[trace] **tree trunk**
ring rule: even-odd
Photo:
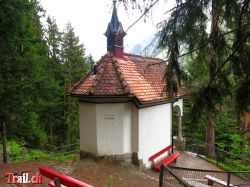
[[[244,129],[243,133],[247,131],[248,129],[248,113],[249,112],[245,111],[243,113],[243,123]]]
[[[6,127],[5,122],[1,122],[2,130],[2,136],[3,150],[3,163],[7,163],[7,144],[6,131]]]
[[[215,112],[216,106],[213,107],[215,108],[210,108],[208,114],[208,121],[206,127],[206,146],[207,156],[214,158],[215,158],[215,125],[214,127],[215,121]],[[209,42],[209,72],[210,80],[213,79],[216,81],[217,77],[216,78],[217,60],[217,54],[216,52],[218,47],[216,43],[216,40],[212,38],[211,42]],[[215,39],[218,29],[219,16],[219,12],[218,8],[220,8],[216,6],[215,0],[212,0],[211,22],[211,31],[210,36],[214,37]]]
[[[54,142],[53,141],[53,125],[50,121],[50,142],[52,146]]]
[[[243,121],[242,133],[241,131],[243,138],[242,146],[246,147],[247,145],[247,138],[248,132],[247,134],[248,126],[248,113],[249,112],[245,111],[243,113],[243,118],[242,123]]]
[[[208,114],[206,129],[206,148],[207,156],[212,157],[210,158],[215,158],[216,154],[215,153],[215,130],[214,126],[215,122],[215,114],[213,113],[209,113],[211,114]]]

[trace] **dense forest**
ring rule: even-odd
[[[77,102],[68,96],[68,89],[74,82],[82,77],[88,72],[93,61],[91,56],[86,56],[84,45],[80,43],[79,39],[75,34],[73,28],[69,22],[63,31],[59,31],[55,20],[47,16],[46,24],[41,24],[41,18],[46,13],[37,0],[1,0],[0,3],[0,121],[2,129],[6,126],[7,139],[16,141],[23,145],[33,148],[46,149],[51,149],[55,146],[65,143],[79,141],[78,124],[78,115]]]

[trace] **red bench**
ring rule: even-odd
[[[66,175],[57,173],[44,167],[45,166],[39,166],[39,170],[42,175],[52,180],[48,184],[49,186],[54,187],[55,185],[53,180],[56,178],[58,178],[61,184],[61,187],[94,187],[90,185],[75,179]]]
[[[180,153],[173,153],[162,159],[156,162],[154,162],[155,159],[159,157],[164,153],[168,151],[173,148],[173,145],[170,145],[160,151],[156,153],[149,158],[149,160],[153,162],[155,170],[159,170],[162,163],[163,164],[166,166],[170,165],[171,163],[177,159],[180,155]]]

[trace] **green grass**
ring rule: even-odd
[[[43,151],[39,150],[31,150],[30,152],[21,156],[19,157],[21,158],[14,158],[11,162],[18,163],[26,161],[30,161],[40,159],[50,160],[59,161],[65,161],[74,159],[78,157],[78,154],[76,153],[71,153],[62,155],[48,154]],[[10,158],[11,160],[11,157]]]
[[[241,178],[249,180],[250,176],[250,166],[241,164],[240,162],[232,160],[230,160],[226,161],[232,163],[231,165],[227,165],[223,163],[219,162],[218,163],[218,167],[219,167],[224,170],[227,171],[249,171],[249,173],[235,173],[235,175],[241,177]],[[217,165],[217,161],[211,158],[205,157],[205,161],[206,159],[207,161],[216,165]]]
[[[71,153],[69,154],[57,156],[52,155],[47,158],[50,160],[60,161],[64,161],[71,160],[77,158],[79,154],[77,153]]]
[[[73,159],[77,157],[78,155],[78,153],[59,154],[45,152],[45,151],[37,149],[30,149],[27,153],[27,150],[25,153],[21,142],[14,140],[9,140],[8,143],[9,152],[8,153],[8,159],[13,162],[16,163],[18,163],[26,161],[30,161],[40,159],[52,160],[59,161],[65,161]],[[2,146],[2,144],[0,144],[0,149]]]

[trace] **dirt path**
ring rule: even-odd
[[[82,179],[88,183],[98,187],[103,187],[107,186],[107,182],[108,176],[112,176],[112,187],[122,187],[129,186],[134,187],[132,186],[139,187],[158,187],[158,173],[150,170],[148,171],[143,171],[139,170],[137,166],[131,165],[125,165],[121,163],[115,162],[99,161],[95,161],[88,159],[80,162],[75,162],[74,165],[75,169],[71,176],[80,179]]]
[[[150,170],[146,171],[140,171],[137,166],[131,165],[126,165],[122,163],[100,160],[96,161],[91,159],[87,159],[80,161],[77,159],[65,162],[60,162],[43,160],[29,161],[21,163],[0,164],[0,174],[1,178],[0,185],[2,187],[10,187],[10,185],[6,185],[7,178],[4,177],[6,172],[20,173],[26,171],[31,171],[31,175],[35,175],[36,172],[38,172],[38,166],[43,165],[57,172],[66,174],[81,181],[85,182],[96,187],[108,187],[108,179],[112,183],[112,187],[158,187],[158,173]],[[43,185],[32,185],[35,186],[42,187],[46,187],[49,180],[43,177]]]
[[[96,187],[107,187],[109,182],[112,183],[112,187],[157,187],[158,183],[159,173],[151,170],[142,171],[136,166],[117,162],[113,162],[102,160],[97,160],[89,159],[81,160],[77,159],[63,162],[43,160],[28,161],[21,163],[0,164],[0,175],[1,179],[0,184],[1,187],[8,187],[11,185],[6,185],[7,178],[4,176],[6,172],[20,173],[31,169],[33,175],[38,172],[38,166],[43,165],[48,168],[58,172],[66,174],[81,181],[85,182]],[[202,169],[215,170],[222,170],[214,165],[192,154],[187,153],[183,151],[180,158],[178,158],[176,165],[181,167]],[[232,183],[236,184],[240,184],[245,181],[237,177],[233,176],[233,180]],[[32,185],[39,187],[47,186],[48,179],[43,177],[43,185]]]
[[[208,162],[195,154],[188,152],[181,152],[181,157],[180,157],[175,165],[175,166],[180,167],[190,168],[197,169],[212,170],[219,171],[223,171],[222,169],[213,164]],[[234,175],[232,175],[231,178],[231,183],[235,185],[238,184],[244,184],[248,183],[249,185],[243,185],[243,187],[250,187],[250,184],[250,183]],[[222,179],[226,181],[227,177],[226,175],[222,175]]]

